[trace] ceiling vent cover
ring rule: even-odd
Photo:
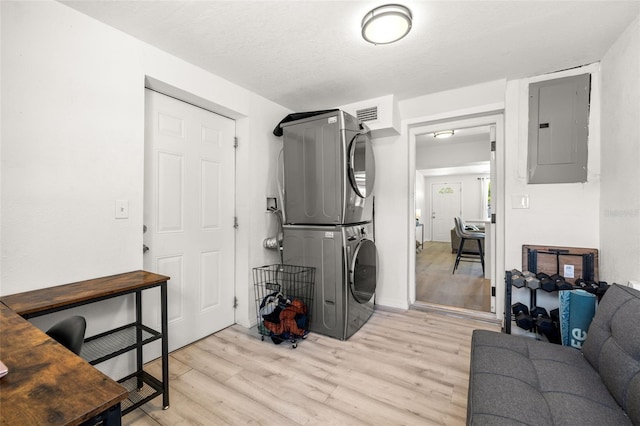
[[[379,107],[375,106],[374,107],[370,107],[357,110],[356,113],[357,118],[363,122],[374,121],[378,119],[378,108]]]

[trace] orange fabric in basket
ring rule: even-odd
[[[306,306],[300,299],[294,299],[286,308],[282,309],[279,316],[280,322],[276,323],[264,320],[264,326],[276,335],[280,335],[289,332],[299,336],[303,336],[306,330],[299,328],[295,319],[296,315],[301,314],[306,314],[307,310]]]

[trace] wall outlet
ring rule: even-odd
[[[273,210],[277,210],[277,198],[275,197],[267,197],[266,201],[267,211]]]

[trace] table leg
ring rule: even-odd
[[[142,389],[144,384],[141,373],[143,370],[143,351],[140,343],[142,340],[142,298],[141,291],[136,291],[135,293],[136,307],[135,305],[136,313],[136,342],[138,343],[138,347],[136,349],[136,362],[138,375],[137,380],[137,389]]]
[[[169,371],[168,348],[168,323],[167,300],[167,282],[161,283],[161,310],[162,332],[162,371],[163,393],[163,409],[169,409]]]

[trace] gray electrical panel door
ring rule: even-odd
[[[529,87],[529,121],[528,144],[528,183],[535,184],[564,183],[587,182],[587,174],[588,121],[590,93],[590,74],[574,76],[532,83]]]

